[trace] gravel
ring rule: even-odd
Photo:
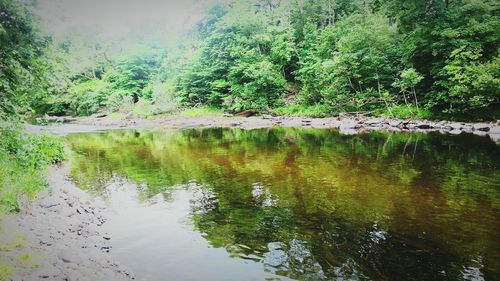
[[[112,237],[101,230],[101,226],[105,221],[106,206],[97,199],[92,198],[84,192],[76,187],[72,181],[67,178],[68,170],[67,164],[51,167],[49,175],[50,193],[45,195],[42,199],[26,208],[19,214],[11,215],[2,219],[2,228],[13,228],[15,232],[26,236],[26,242],[21,246],[9,252],[12,257],[24,253],[32,253],[31,256],[40,256],[37,262],[29,266],[16,265],[11,280],[129,280],[135,280],[134,276],[124,267],[117,262],[113,260],[109,252],[112,248]]]

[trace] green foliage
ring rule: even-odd
[[[285,86],[286,82],[276,67],[269,61],[263,61],[257,62],[245,59],[245,61],[237,63],[231,70],[229,74],[229,79],[231,86],[231,95],[225,98],[223,105],[230,111],[237,112],[250,109],[262,112],[271,107],[276,105],[279,99],[285,91]]]
[[[29,135],[22,131],[18,125],[8,123],[0,129],[0,182],[1,186],[0,191],[0,213],[10,212],[20,210],[19,201],[24,197],[33,198],[37,192],[46,186],[44,174],[47,165],[59,162],[65,159],[65,150],[62,141],[53,137],[43,135],[37,136]]]
[[[497,56],[490,61],[481,63],[479,54],[459,49],[453,52],[449,61],[439,74],[448,78],[439,82],[438,85],[443,86],[444,91],[436,91],[429,95],[429,101],[433,106],[448,105],[442,112],[453,115],[465,114],[471,116],[482,116],[482,111],[490,109],[499,109],[500,97],[500,56]],[[500,116],[496,113],[494,117]]]
[[[430,110],[436,117],[452,119],[499,119],[500,90],[499,85],[500,6],[494,1],[485,0],[430,1],[426,0],[322,0],[288,1],[234,0],[212,5],[193,31],[170,45],[141,37],[133,44],[122,45],[127,39],[106,40],[98,37],[92,28],[72,31],[61,38],[46,38],[39,35],[35,21],[23,2],[0,0],[0,118],[16,112],[30,114],[87,115],[102,111],[132,111],[143,116],[175,111],[178,106],[210,106],[233,112],[250,109],[259,112],[269,112],[273,108],[282,107],[290,96],[307,106],[319,106],[330,109],[322,112],[362,111],[379,112],[406,107],[412,117],[419,115],[421,110]],[[167,94],[158,95],[158,85],[168,85]]]
[[[490,119],[498,117],[499,91],[498,58],[499,32],[498,5],[486,0],[462,1],[410,1],[397,0],[375,1],[303,1],[299,3],[255,2],[253,6],[240,0],[213,10],[199,30],[200,38],[198,53],[178,78],[176,90],[184,105],[208,104],[232,111],[251,109],[262,111],[269,107],[280,107],[286,94],[286,82],[299,84],[299,100],[307,105],[321,104],[335,112],[348,111],[370,111],[375,112],[397,110],[398,114],[421,118],[431,111],[433,115],[448,118],[479,118]],[[401,105],[407,106],[401,113]]]
[[[223,112],[219,109],[218,108],[203,106],[199,106],[201,107],[192,107],[184,110],[180,112],[181,117],[182,116],[191,117],[197,117],[211,115],[222,115]]]
[[[106,105],[110,96],[110,91],[107,84],[103,81],[98,79],[93,79],[78,83],[73,85],[69,90],[68,101],[71,112],[77,115],[89,115],[97,112],[98,110]]]
[[[6,281],[10,279],[10,277],[15,270],[13,267],[7,265],[1,264],[0,265],[0,281]]]
[[[314,49],[317,53],[315,58],[298,70],[299,79],[303,82],[306,96],[319,96],[318,100],[328,104],[340,111],[372,110],[381,104],[380,96],[384,89],[390,89],[390,83],[398,70],[398,51],[396,47],[399,41],[397,31],[387,24],[388,19],[383,16],[374,14],[366,14],[362,15],[354,15],[334,26],[324,29],[318,39],[321,44]]]
[[[286,81],[283,75],[283,70],[290,59],[293,47],[287,37],[269,26],[263,25],[260,14],[254,17],[250,16],[254,8],[248,3],[240,2],[236,6],[229,10],[218,22],[213,24],[209,32],[205,32],[206,42],[198,55],[191,64],[178,79],[177,89],[182,102],[186,105],[192,105],[205,104],[222,107],[232,112],[248,109],[263,111],[277,104],[279,99],[285,92]],[[275,35],[278,39],[273,47]]]
[[[0,0],[0,117],[17,113],[29,113],[42,111],[46,103],[61,90],[58,86],[64,83],[64,77],[54,69],[56,62],[51,59],[47,53],[48,40],[38,34],[31,15],[23,4],[12,0]]]
[[[393,0],[388,2],[388,10],[400,23],[400,30],[405,37],[403,49],[405,59],[420,73],[424,76],[424,80],[418,85],[417,91],[430,109],[436,113],[445,113],[444,118],[482,118],[491,119],[497,117],[499,96],[498,81],[498,72],[494,68],[498,69],[498,47],[500,43],[500,20],[498,12],[500,7],[495,1],[474,0],[470,1],[412,1]]]
[[[321,104],[308,105],[304,104],[291,104],[291,105],[280,107],[274,108],[274,112],[278,115],[291,116],[301,116],[314,118],[318,118],[327,117],[332,115],[332,111],[327,105]]]
[[[383,115],[390,117],[398,118],[403,119],[411,118],[416,119],[434,119],[435,115],[430,110],[425,108],[421,108],[417,109],[415,105],[395,105],[387,109],[383,110]]]
[[[109,84],[112,91],[114,92],[118,91],[132,97],[135,102],[141,97],[149,99],[151,98],[151,91],[148,91],[147,86],[155,71],[159,68],[159,64],[157,56],[153,54],[141,54],[121,62],[114,71],[107,72],[104,76],[104,80]]]

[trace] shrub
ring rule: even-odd
[[[20,129],[19,125],[8,124],[0,129],[0,213],[6,213],[20,210],[20,200],[26,197],[32,199],[38,191],[42,189],[47,185],[44,174],[48,165],[62,161],[65,157],[65,150],[62,141],[53,137],[44,135],[38,136],[29,135]]]
[[[390,107],[390,113],[387,109],[381,113],[385,116],[389,117],[393,117],[401,119],[409,118],[418,119],[433,119],[433,113],[429,110],[425,108],[419,108],[417,109],[415,105],[408,106],[402,105],[398,105]]]

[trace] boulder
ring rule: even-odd
[[[500,126],[493,126],[493,128],[492,126],[488,132],[490,135],[493,134],[499,134],[500,136]]]
[[[490,139],[498,145],[500,145],[500,134],[489,134]]]
[[[250,110],[247,110],[234,114],[234,116],[243,117],[250,117],[256,114],[254,111]]]
[[[391,120],[388,122],[389,126],[394,127],[399,127],[401,125],[401,121],[397,120]]]
[[[476,123],[475,125],[474,123],[472,127],[473,131],[477,131],[488,132],[490,130],[491,124],[487,123]]]

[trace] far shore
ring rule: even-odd
[[[468,122],[440,121],[371,117],[347,115],[337,117],[319,118],[275,116],[265,115],[248,117],[217,114],[208,114],[199,116],[165,115],[154,116],[150,118],[139,118],[128,116],[110,116],[102,114],[86,117],[51,117],[39,119],[39,121],[46,122],[48,125],[27,125],[26,127],[29,132],[35,133],[46,132],[57,135],[65,135],[71,133],[96,131],[114,129],[176,129],[222,127],[249,129],[280,127],[296,127],[330,129],[337,129],[343,134],[355,134],[370,131],[415,132],[430,132],[437,131],[452,134],[469,133],[477,135],[490,137],[495,143],[500,144],[500,121],[494,122],[481,122],[474,123]]]

